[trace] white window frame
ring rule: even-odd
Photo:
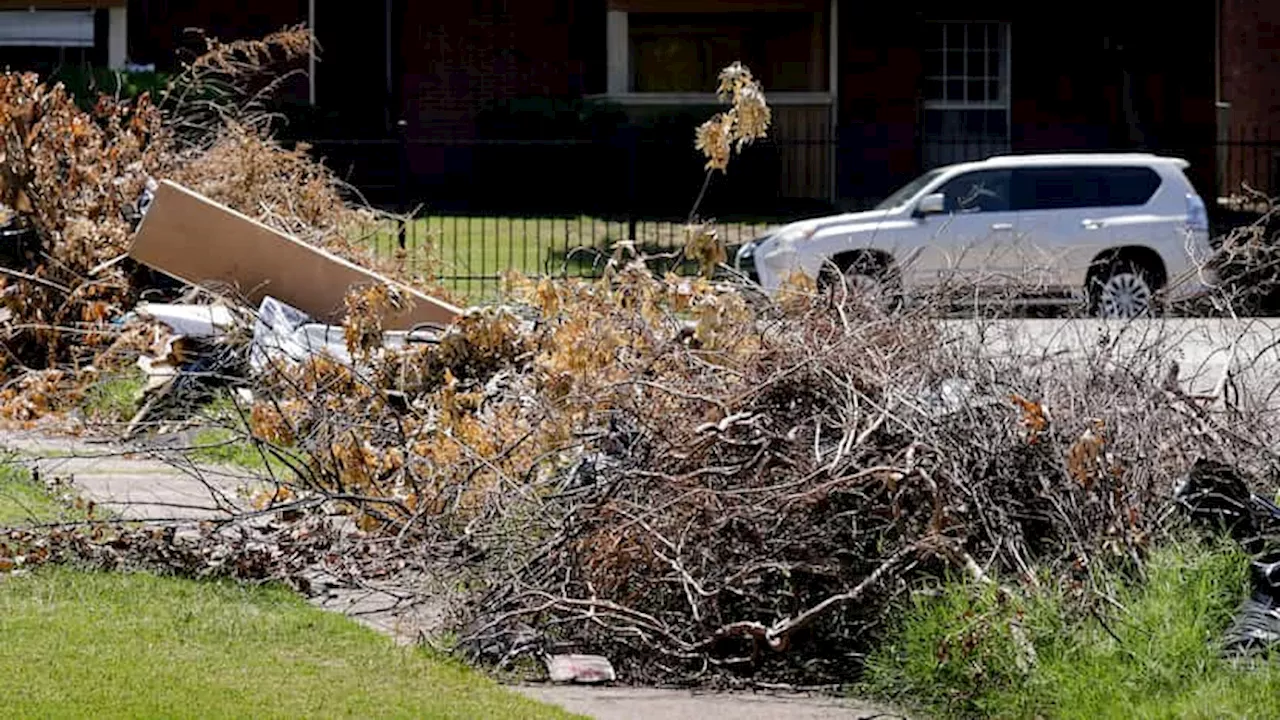
[[[969,79],[983,78],[984,83],[994,77],[985,73],[980,76],[968,74],[968,67],[964,68],[962,74],[956,75],[951,74],[945,64],[949,49],[945,39],[942,48],[926,47],[925,51],[941,51],[944,64],[943,76],[925,76],[924,81],[936,80],[942,83],[944,99],[924,97],[923,110],[927,115],[930,111],[971,110],[1003,110],[1005,114],[1005,135],[1004,144],[1007,149],[1011,144],[1012,132],[1011,93],[1012,42],[1011,23],[993,20],[929,20],[928,24],[945,25],[997,25],[1003,38],[1003,47],[1001,51],[1003,61],[999,76],[995,76],[1000,90],[1000,100],[967,101]],[[966,98],[961,100],[952,100],[946,97],[947,83],[956,79],[960,79]],[[970,52],[967,41],[962,53],[967,67]],[[984,47],[984,58],[990,51],[990,45]],[[927,135],[923,143],[928,144]]]
[[[588,97],[607,100],[626,105],[713,105],[719,103],[714,93],[684,92],[640,92],[632,90],[631,83],[629,21],[627,11],[608,10],[606,25],[607,71],[606,93]],[[837,105],[838,69],[838,42],[837,0],[830,0],[828,13],[828,78],[826,91],[805,92],[764,90],[771,105]]]

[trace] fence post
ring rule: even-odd
[[[406,222],[403,216],[408,210],[408,161],[407,121],[402,118],[396,124],[398,156],[398,201],[401,218],[399,222],[398,237],[399,246],[402,250],[407,247],[406,228]]]

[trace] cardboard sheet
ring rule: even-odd
[[[343,322],[344,298],[350,288],[383,282],[401,289],[411,301],[409,310],[384,320],[385,330],[407,330],[418,324],[448,325],[461,313],[460,309],[394,282],[346,260],[273,229],[173,182],[162,180],[134,238],[128,255],[137,261],[192,285],[223,284],[233,287],[255,306],[270,294],[321,322],[335,324]]]

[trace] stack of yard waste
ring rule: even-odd
[[[717,677],[793,683],[840,682],[855,678],[889,607],[921,579],[956,568],[977,578],[1041,582],[1046,571],[1070,593],[1087,594],[1091,566],[1135,564],[1162,534],[1169,489],[1197,455],[1257,466],[1276,429],[1265,417],[1244,425],[1252,434],[1205,432],[1196,400],[1166,385],[1159,341],[1077,363],[985,356],[976,345],[945,338],[925,309],[898,314],[788,286],[776,302],[752,302],[735,282],[654,274],[640,257],[614,259],[596,281],[508,280],[506,306],[465,311],[260,223],[178,184],[161,182],[127,249],[129,258],[201,288],[194,301],[138,304],[120,332],[143,348],[141,365],[153,378],[148,414],[201,402],[218,385],[229,387],[243,419],[239,438],[268,454],[302,459],[260,510],[306,506],[346,515],[377,551],[363,559],[466,590],[450,621],[464,651],[506,668],[524,658],[607,657],[609,670],[591,677],[691,681]]]
[[[1167,370],[1158,341],[1077,360],[984,355],[977,342],[946,338],[925,311],[888,316],[873,308],[797,293],[764,308],[748,302],[735,284],[654,274],[638,259],[610,265],[598,282],[511,281],[507,307],[466,312],[431,345],[389,348],[356,329],[378,327],[355,312],[346,320],[352,365],[323,354],[260,374],[251,411],[253,441],[304,454],[311,464],[306,491],[342,503],[363,530],[414,550],[402,560],[470,595],[453,620],[462,648],[484,661],[510,668],[523,658],[600,653],[627,680],[705,681],[712,677],[795,683],[839,682],[855,678],[889,607],[920,580],[955,569],[982,580],[1059,583],[1072,598],[1087,596],[1094,566],[1134,566],[1165,533],[1169,490],[1197,456],[1222,457],[1248,467],[1262,464],[1277,427],[1259,414],[1246,434],[1205,431],[1198,400],[1162,384]]]

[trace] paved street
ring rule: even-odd
[[[1181,388],[1192,393],[1212,393],[1228,371],[1241,397],[1270,406],[1280,406],[1280,340],[1280,318],[1245,318],[1237,320],[1163,319],[1129,321],[1079,320],[1009,320],[987,321],[953,320],[944,322],[945,332],[980,342],[990,356],[1014,356],[1029,363],[1039,359],[1093,356],[1109,344],[1111,357],[1118,363],[1159,362],[1158,375],[1163,376],[1169,364],[1176,361]]]

